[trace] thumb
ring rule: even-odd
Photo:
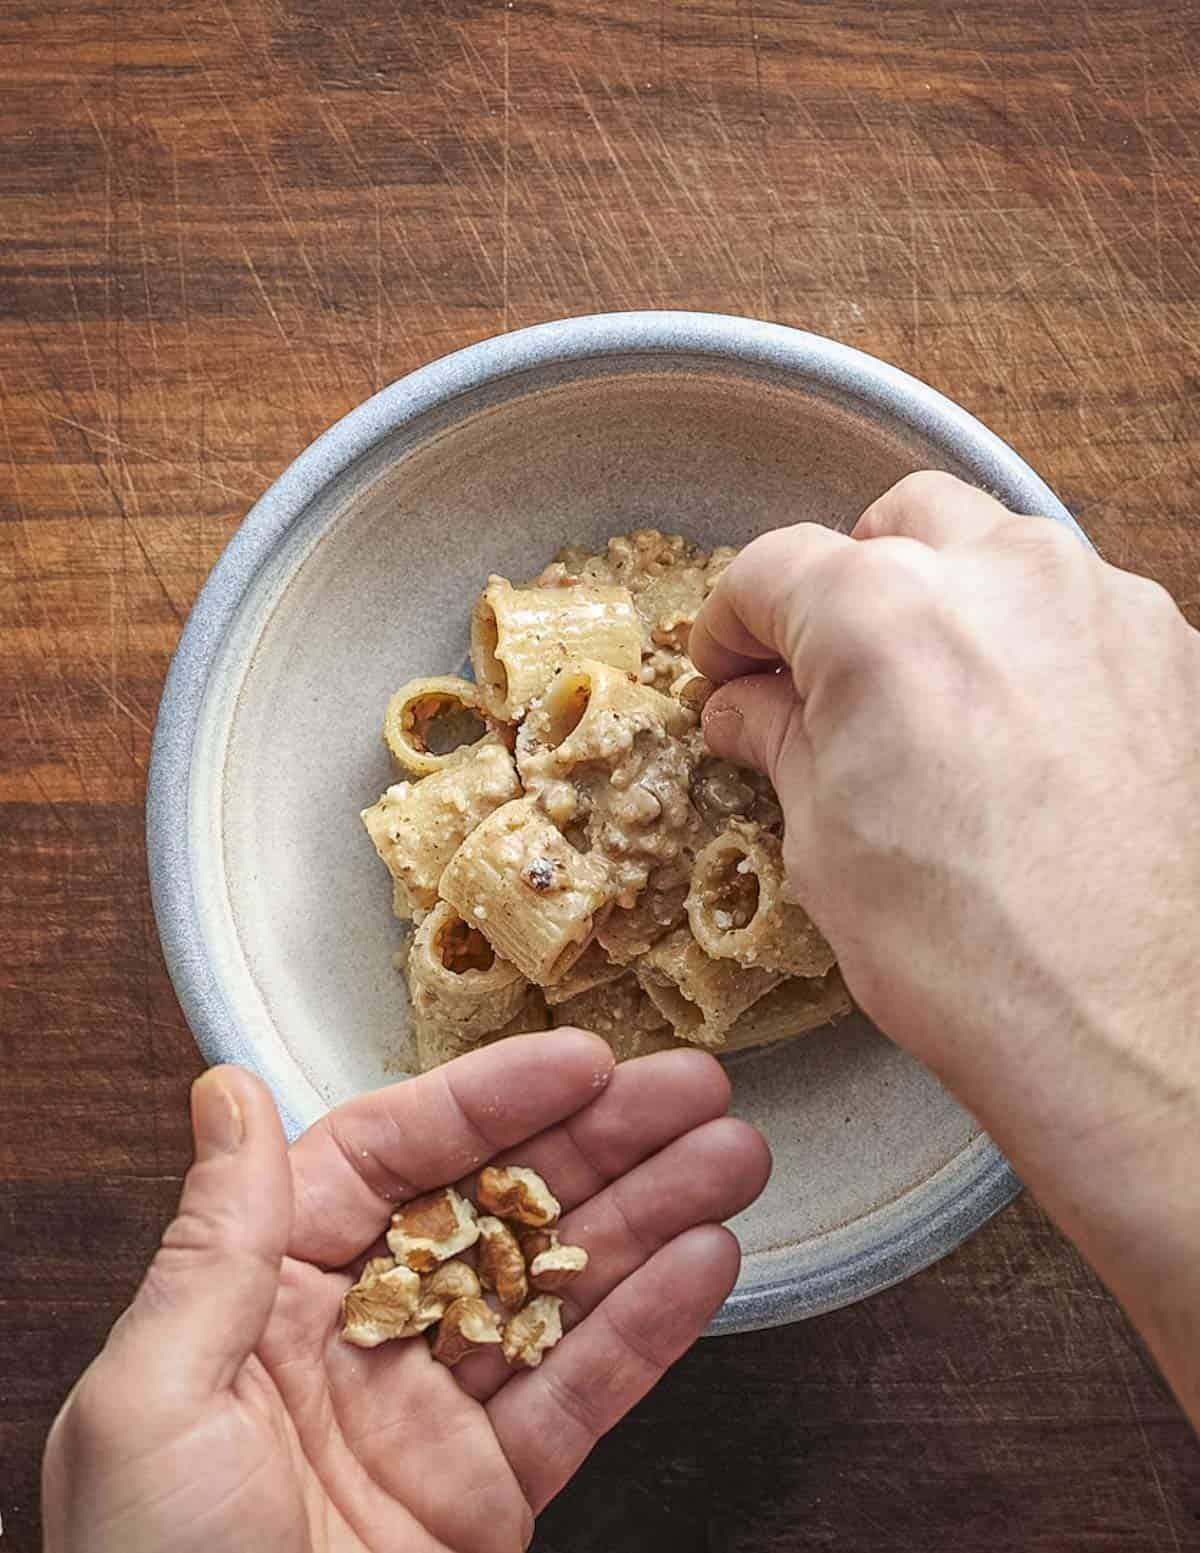
[[[264,1083],[238,1067],[224,1066],[206,1071],[192,1086],[191,1111],[196,1156],[185,1180],[180,1205],[130,1309],[115,1328],[108,1346],[168,1390],[208,1396],[229,1386],[263,1334],[278,1288],[280,1267],[290,1234],[292,1207],[291,1173],[285,1141],[276,1108]]]
[[[715,755],[741,765],[755,767],[772,780],[786,815],[799,792],[807,790],[807,775],[811,752],[803,721],[803,708],[787,672],[770,672],[732,680],[711,695],[702,713],[702,727],[707,745]]]

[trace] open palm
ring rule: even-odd
[[[176,1217],[136,1298],[62,1410],[47,1448],[44,1480],[46,1553],[267,1549],[506,1553],[529,1542],[535,1513],[562,1487],[595,1443],[699,1335],[737,1277],[737,1243],[718,1223],[754,1199],[770,1168],[765,1146],[752,1128],[724,1116],[729,1088],[717,1063],[699,1052],[670,1051],[613,1069],[609,1050],[593,1036],[566,1030],[509,1040],[414,1081],[369,1094],[334,1110],[288,1150],[264,1086],[237,1068],[216,1069],[197,1083],[193,1105],[198,1152]],[[563,1239],[588,1248],[589,1267],[566,1291],[564,1339],[537,1370],[510,1372],[495,1352],[472,1355],[452,1372],[435,1362],[421,1339],[363,1352],[338,1338],[341,1297],[398,1202],[432,1187],[466,1180],[492,1157],[530,1165],[545,1176],[564,1205]]]

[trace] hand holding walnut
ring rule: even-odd
[[[329,1114],[287,1151],[269,1095],[258,1081],[234,1067],[204,1074],[192,1095],[196,1151],[179,1210],[136,1298],[62,1409],[47,1447],[44,1474],[45,1553],[232,1553],[249,1545],[310,1550],[507,1553],[528,1543],[535,1514],[562,1486],[595,1443],[699,1334],[737,1276],[737,1243],[719,1224],[755,1197],[770,1167],[763,1143],[747,1125],[725,1117],[729,1089],[717,1064],[699,1052],[667,1052],[612,1070],[612,1052],[596,1038],[566,1029],[508,1040],[415,1080],[362,1097]],[[489,1254],[478,1251],[482,1225],[505,1218]],[[525,1263],[523,1289],[510,1253]]]

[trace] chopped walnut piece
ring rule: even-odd
[[[582,1247],[562,1244],[556,1230],[531,1228],[514,1224],[513,1229],[527,1263],[530,1287],[537,1292],[555,1292],[585,1269],[588,1264],[588,1253]]]
[[[448,1186],[415,1198],[393,1213],[387,1243],[395,1258],[417,1273],[431,1272],[437,1265],[473,1246],[478,1238],[476,1207]]]
[[[451,1260],[442,1264],[421,1279],[422,1298],[443,1299],[447,1304],[458,1298],[478,1298],[481,1293],[481,1283],[474,1269],[461,1260]]]
[[[525,1259],[514,1232],[498,1218],[488,1216],[479,1218],[478,1225],[480,1233],[478,1259],[479,1276],[484,1288],[494,1291],[503,1307],[509,1311],[517,1310],[525,1303],[529,1290]]]
[[[508,1322],[503,1335],[503,1351],[505,1359],[511,1364],[532,1368],[539,1366],[544,1353],[557,1344],[563,1335],[561,1316],[562,1300],[553,1294],[539,1294]]]
[[[553,1229],[535,1228],[515,1223],[510,1226],[517,1239],[528,1266],[543,1252],[559,1245],[557,1232]]]
[[[561,1206],[540,1176],[526,1167],[514,1165],[505,1167],[488,1166],[480,1173],[477,1194],[479,1205],[490,1213],[533,1227],[545,1227],[555,1222],[561,1214]]]
[[[695,671],[689,670],[680,675],[670,686],[670,693],[692,710],[699,713],[717,688],[715,684]]]
[[[582,1247],[557,1243],[534,1256],[529,1266],[529,1282],[534,1289],[543,1293],[555,1293],[585,1270],[588,1264],[588,1253]]]
[[[445,1310],[432,1346],[433,1358],[452,1368],[470,1353],[491,1345],[501,1344],[502,1336],[498,1317],[481,1298],[464,1297],[453,1301]]]
[[[358,1281],[343,1296],[344,1327],[341,1334],[344,1340],[359,1347],[371,1348],[391,1339],[413,1335],[409,1327],[418,1310],[421,1294],[420,1278],[407,1267],[398,1265],[391,1257],[376,1257],[367,1262]]]
[[[419,1335],[442,1318],[447,1307],[458,1298],[479,1298],[482,1292],[480,1281],[473,1268],[461,1261],[453,1260],[441,1265],[420,1279],[421,1294],[418,1308],[402,1335],[407,1337]]]

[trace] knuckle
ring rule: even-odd
[[[838,557],[824,580],[826,617],[838,640],[842,655],[873,663],[887,662],[901,651],[905,638],[935,607],[937,596],[920,548],[906,540],[884,538],[868,546],[858,546]]]
[[[1019,557],[1028,560],[1043,572],[1056,576],[1079,568],[1082,561],[1091,560],[1091,554],[1065,525],[1044,517],[1020,517],[998,531],[997,543]]]
[[[787,529],[775,529],[759,535],[744,546],[723,574],[722,579],[731,574],[753,576],[764,570],[773,570],[782,565],[789,564],[792,550],[791,531]]]
[[[231,1237],[231,1222],[225,1214],[210,1207],[181,1206],[180,1210],[168,1225],[161,1239],[160,1252],[167,1252],[172,1259],[182,1260],[207,1254],[214,1244],[222,1244]]]
[[[911,520],[930,508],[959,498],[963,490],[962,483],[950,474],[935,470],[918,470],[905,475],[867,508],[854,531],[859,537],[870,538],[881,534],[903,532]]]
[[[964,483],[945,471],[926,469],[906,474],[893,488],[892,494],[906,505],[924,506],[961,495]]]
[[[576,1384],[571,1377],[560,1368],[546,1367],[543,1372],[544,1381],[559,1416],[569,1422],[586,1439],[597,1439],[606,1431],[607,1417],[601,1396],[594,1391]]]
[[[780,773],[786,752],[796,739],[802,735],[803,725],[803,711],[800,703],[793,697],[787,705],[774,707],[769,715],[761,734],[762,769],[773,778]]]
[[[1127,601],[1148,618],[1158,621],[1177,618],[1180,614],[1178,606],[1169,591],[1155,580],[1139,574],[1119,572],[1118,576]]]
[[[192,1281],[216,1265],[220,1265],[224,1277],[252,1276],[262,1264],[278,1272],[278,1259],[272,1252],[258,1246],[248,1236],[236,1215],[211,1208],[184,1207],[169,1224],[161,1239],[160,1245],[144,1276],[138,1295],[139,1306],[151,1310],[165,1310],[174,1306]]]

